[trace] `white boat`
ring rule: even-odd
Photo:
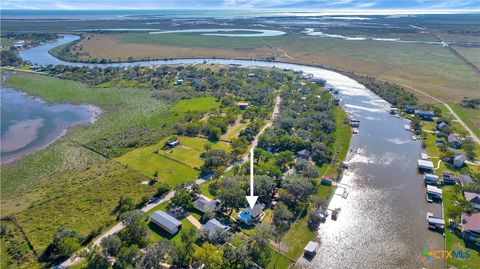
[[[395,115],[397,116],[395,117],[400,118],[400,115],[398,114]]]

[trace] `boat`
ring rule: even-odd
[[[404,127],[406,130],[410,130],[411,128],[409,124],[405,124]]]
[[[412,136],[412,140],[417,140],[419,138],[417,136],[413,135]]]
[[[339,208],[337,208],[332,212],[331,219],[336,221],[340,212],[341,209]]]
[[[357,128],[353,128],[352,130],[353,134],[357,134],[358,136],[359,132],[359,129]]]
[[[397,116],[395,117],[400,118],[400,115],[398,114],[395,115]]]

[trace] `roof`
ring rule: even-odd
[[[463,213],[462,212],[461,219],[461,224],[462,226],[464,231],[480,231],[480,213],[471,214]]]
[[[426,168],[433,169],[434,167],[433,162],[428,160],[423,160],[419,159],[418,162],[418,167],[422,168]]]
[[[409,105],[404,107],[406,108],[404,109],[409,110],[416,110],[419,108],[416,106]]]
[[[208,211],[213,211],[216,209],[217,205],[217,200],[212,200],[208,201],[208,200],[201,196],[198,199],[193,202],[194,207],[199,210],[203,212]]]
[[[448,134],[447,140],[449,143],[453,143],[456,142],[461,143],[461,142],[455,135],[451,134],[449,136]]]
[[[225,231],[229,229],[229,227],[221,223],[216,219],[210,219],[206,224],[202,226],[201,230],[202,232],[207,231],[211,235],[215,234],[219,231]]]
[[[449,125],[445,122],[441,122],[436,125],[440,128],[440,129]]]
[[[476,204],[480,204],[480,194],[469,192],[464,192],[465,199],[470,202]]]
[[[427,186],[426,191],[427,193],[441,195],[442,193],[442,189],[439,188],[434,186],[428,185]]]
[[[316,252],[317,247],[318,249],[319,244],[316,242],[311,241],[305,246],[304,251],[309,252]]]
[[[469,185],[473,183],[473,182],[470,176],[468,175],[460,175],[458,178],[459,181],[462,186]]]
[[[425,116],[429,116],[433,117],[434,115],[434,113],[429,111],[417,110],[419,111],[414,112],[418,115]]]
[[[428,219],[428,223],[431,224],[440,225],[444,225],[445,223],[445,221],[443,219],[435,217],[429,217]]]
[[[250,104],[247,102],[238,102],[237,105],[240,106],[247,106]]]
[[[156,211],[151,215],[151,219],[155,222],[160,223],[167,228],[171,230],[173,230],[179,226],[181,226],[182,223],[178,220],[165,212],[161,211]]]
[[[297,154],[298,155],[310,156],[310,151],[309,151],[305,149],[304,150],[298,151]]]
[[[256,218],[257,217],[262,213],[264,208],[265,208],[265,205],[260,203],[256,203],[254,207],[251,209],[248,210],[251,212],[252,217]]]
[[[467,158],[467,157],[463,154],[461,154],[457,156],[453,159],[456,160],[464,162]]]

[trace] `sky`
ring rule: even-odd
[[[2,0],[0,9],[50,10],[54,9],[65,10],[79,10],[77,9],[90,10],[92,9],[101,10],[155,9],[297,9],[336,10],[348,9],[349,10],[480,10],[480,0],[175,0],[99,0],[95,1],[91,0]]]

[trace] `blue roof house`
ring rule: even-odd
[[[433,112],[427,111],[417,110],[416,112],[415,110],[415,115],[419,116],[422,120],[431,120],[429,121],[433,120],[434,114]]]

